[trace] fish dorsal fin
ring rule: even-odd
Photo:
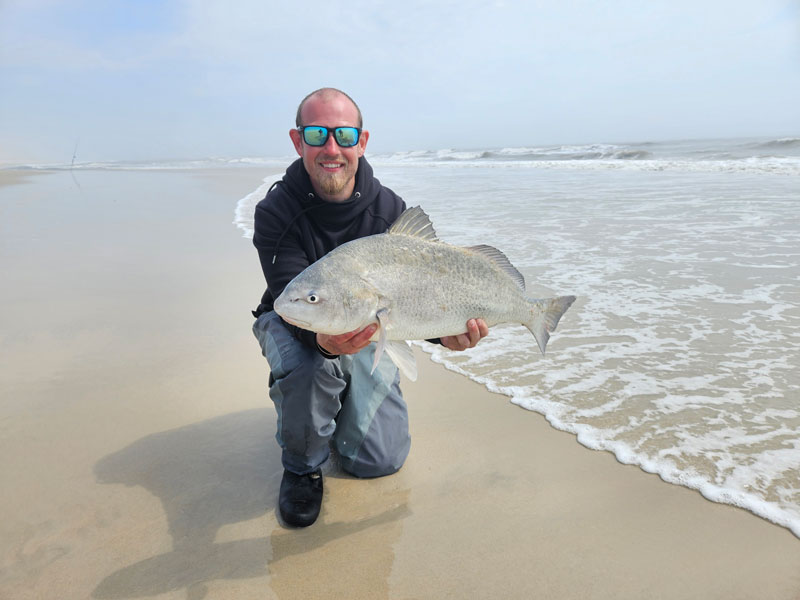
[[[420,206],[410,208],[403,212],[389,229],[387,233],[394,234],[401,234],[416,237],[430,241],[439,241],[428,216]]]
[[[525,281],[523,275],[514,267],[506,256],[499,250],[493,247],[486,245],[469,246],[467,249],[468,250],[481,255],[491,261],[514,280],[521,290],[525,291]]]

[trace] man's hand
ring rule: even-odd
[[[358,352],[369,344],[369,340],[378,328],[377,324],[371,324],[361,330],[355,330],[351,332],[332,336],[327,334],[317,333],[316,338],[317,343],[322,349],[331,354],[337,355],[348,354],[354,354]]]
[[[480,340],[488,334],[488,327],[482,319],[470,319],[467,323],[467,332],[463,334],[452,336],[446,336],[440,338],[441,343],[450,350],[461,351],[474,347]]]

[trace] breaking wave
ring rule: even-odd
[[[512,166],[545,169],[563,169],[596,170],[619,169],[646,171],[720,172],[741,172],[788,175],[800,175],[800,138],[787,137],[765,140],[721,140],[661,142],[648,142],[632,144],[610,144],[602,143],[575,145],[530,146],[467,150],[450,149],[434,150],[418,150],[371,155],[370,159],[373,163],[388,165],[450,165],[504,167]]]

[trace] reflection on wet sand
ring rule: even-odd
[[[286,529],[277,522],[275,507],[282,468],[278,448],[274,441],[274,413],[267,409],[255,409],[216,418],[174,430],[152,434],[97,462],[94,475],[100,483],[142,486],[161,500],[172,542],[172,550],[124,567],[104,578],[92,593],[95,598],[119,599],[150,596],[186,589],[186,599],[198,600],[207,596],[210,581],[267,577],[277,598],[314,597],[323,593],[346,598],[349,581],[357,578],[363,585],[365,575],[370,581],[374,598],[388,598],[388,580],[394,558],[392,544],[401,536],[403,519],[411,513],[407,507],[408,490],[398,489],[395,477],[366,481],[349,478],[330,466],[326,478],[326,500],[319,523],[305,530]],[[255,519],[262,519],[264,529],[272,528],[271,536],[219,541],[231,527]]]

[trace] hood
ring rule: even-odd
[[[362,155],[359,159],[355,180],[354,190],[350,199],[344,202],[329,202],[318,198],[314,191],[308,174],[303,164],[302,159],[298,159],[289,166],[280,183],[286,186],[292,197],[299,200],[303,212],[312,211],[314,220],[323,225],[330,226],[337,229],[351,222],[355,216],[361,213],[375,200],[381,189],[379,181],[374,177],[372,167]]]

